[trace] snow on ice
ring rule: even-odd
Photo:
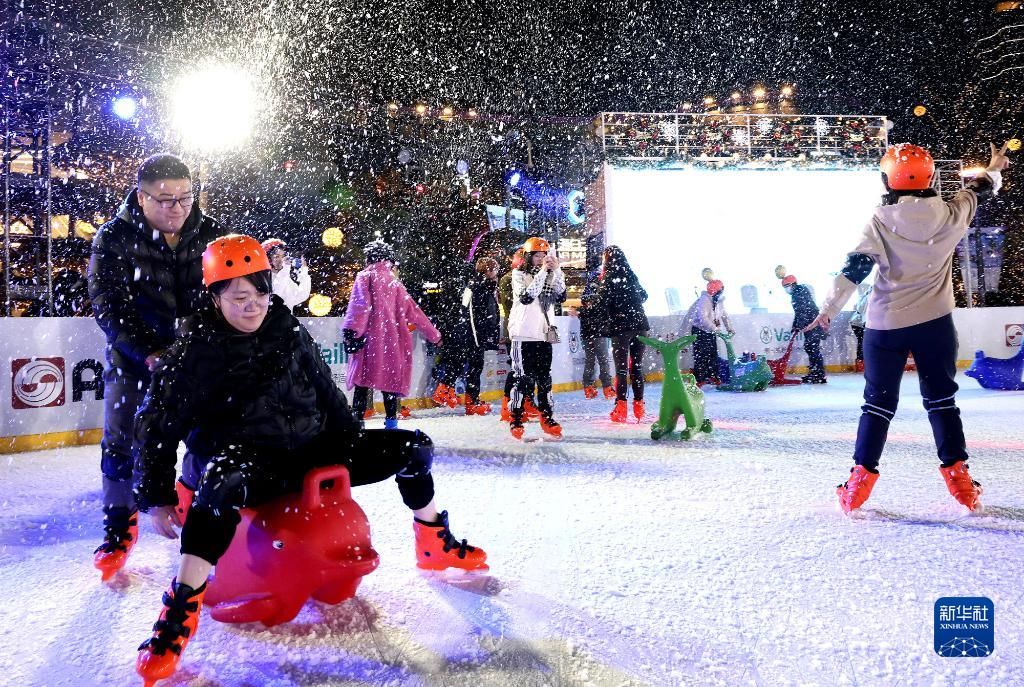
[[[440,453],[435,465],[439,505],[449,509],[454,533],[486,548],[492,568],[487,575],[422,576],[414,566],[410,519],[392,482],[355,489],[354,495],[370,517],[382,567],[365,579],[356,598],[335,607],[309,604],[294,622],[273,628],[222,625],[205,616],[177,675],[162,685],[197,687],[348,685],[597,686],[654,685],[855,685],[863,686],[1024,685],[1024,621],[1020,564],[1024,556],[1023,394],[984,391],[964,377],[959,398],[972,454],[971,471],[985,486],[983,515],[968,515],[944,490],[914,375],[908,375],[876,489],[859,518],[844,517],[835,506],[834,486],[846,478],[859,409],[860,376],[833,375],[827,387],[773,389],[761,394],[706,394],[715,432],[690,442],[651,442],[646,425],[614,426],[607,418],[609,404],[572,393],[555,398],[565,441],[516,444],[496,417],[455,417],[451,411],[421,411],[404,424],[431,434]],[[0,464],[3,516],[0,526],[0,685],[135,685],[135,647],[148,636],[177,559],[177,543],[157,538],[146,521],[127,569],[106,586],[90,564],[100,531],[98,446],[6,456]],[[932,650],[934,602],[943,596],[988,596],[995,604],[995,652],[987,658],[943,659]],[[647,407],[656,410],[660,388],[650,386]]]

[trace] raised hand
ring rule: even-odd
[[[1008,140],[998,151],[993,143],[990,143],[991,157],[990,161],[987,167],[987,171],[1001,171],[1005,169],[1009,166],[1009,159],[1007,154],[1009,147]]]

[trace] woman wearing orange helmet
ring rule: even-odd
[[[554,420],[551,394],[552,384],[551,370],[553,351],[552,340],[558,336],[553,326],[554,304],[565,301],[566,291],[565,278],[559,266],[557,257],[549,253],[550,244],[542,238],[532,236],[523,244],[525,263],[512,273],[513,301],[508,328],[512,343],[511,357],[516,378],[512,393],[510,432],[514,438],[521,439],[524,431],[525,398],[536,385],[536,399],[542,431],[552,437],[562,437],[561,425]]]
[[[208,575],[231,542],[240,519],[238,507],[259,505],[300,487],[305,473],[317,466],[345,463],[353,486],[378,482],[394,475],[404,503],[413,512],[417,562],[420,567],[479,569],[486,568],[484,551],[453,539],[445,512],[436,511],[431,471],[433,452],[431,439],[418,431],[362,430],[309,334],[272,290],[270,265],[262,246],[252,237],[231,234],[211,242],[203,255],[203,278],[214,305],[190,318],[184,335],[165,354],[136,420],[134,490],[140,510],[151,513],[155,528],[167,537],[176,538],[173,526],[181,526],[181,560],[152,637],[140,647],[136,669],[149,682],[171,676],[188,641],[194,637]],[[187,433],[194,451],[210,459],[198,482],[184,526],[175,511],[178,499],[174,483],[177,444]]]
[[[980,507],[981,486],[968,473],[966,444],[959,411],[955,403],[956,383],[957,335],[953,321],[952,257],[974,218],[979,198],[996,194],[1002,183],[1001,173],[1008,165],[1005,145],[998,151],[991,145],[991,159],[985,172],[968,183],[952,200],[945,202],[931,186],[935,163],[927,150],[907,143],[888,148],[880,164],[887,192],[868,224],[858,245],[850,253],[818,315],[803,331],[826,328],[858,286],[877,265],[878,271],[867,309],[864,343],[865,402],[862,408],[850,478],[836,489],[840,505],[847,514],[866,502],[878,477],[878,465],[890,423],[898,406],[899,388],[908,354],[913,355],[918,371],[922,397],[934,435],[942,475],[952,496],[971,511]]]

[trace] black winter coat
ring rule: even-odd
[[[500,333],[500,316],[497,298],[498,283],[479,274],[468,283],[463,294],[463,308],[465,312],[466,344],[488,350],[497,350]],[[467,306],[467,295],[469,302]]]
[[[154,374],[146,399],[136,418],[134,450],[134,488],[141,510],[176,503],[174,484],[177,445],[187,436],[190,451],[203,458],[229,454],[262,461],[287,460],[291,453],[327,429],[356,434],[360,427],[311,337],[277,295],[273,296],[266,320],[258,331],[246,335],[232,328],[212,306],[187,320],[185,333],[168,350]]]
[[[606,274],[598,286],[598,298],[600,306],[606,317],[602,332],[607,336],[617,336],[630,333],[649,331],[650,327],[643,305],[649,296],[632,272],[620,274]]]
[[[148,375],[145,357],[168,346],[175,340],[175,319],[191,315],[209,304],[209,298],[202,282],[202,255],[208,243],[228,232],[217,222],[203,214],[196,203],[181,232],[179,243],[172,250],[158,232],[147,226],[134,189],[128,195],[115,218],[101,227],[94,238],[88,273],[88,285],[94,316],[107,338],[106,357],[109,365],[143,377]]]
[[[809,289],[805,286],[801,284],[795,284],[790,293],[794,314],[793,328],[800,330],[809,325],[819,314],[819,310],[812,297]]]

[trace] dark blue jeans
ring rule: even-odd
[[[101,467],[104,508],[128,508],[133,510],[136,506],[132,490],[134,423],[136,413],[143,402],[150,383],[150,375],[139,376],[123,372],[119,374],[116,368],[108,367],[104,373],[104,425],[101,446]],[[195,484],[202,464],[202,459],[186,451],[182,469],[186,484]]]
[[[954,400],[958,386],[954,380],[956,372],[957,337],[951,314],[943,317],[913,326],[894,330],[865,329],[864,343],[865,391],[854,456],[855,462],[871,470],[876,470],[884,447],[890,422],[895,414],[899,399],[900,384],[909,353],[913,355],[918,372],[923,404],[928,414],[939,459],[946,465],[968,458],[960,414]]]

